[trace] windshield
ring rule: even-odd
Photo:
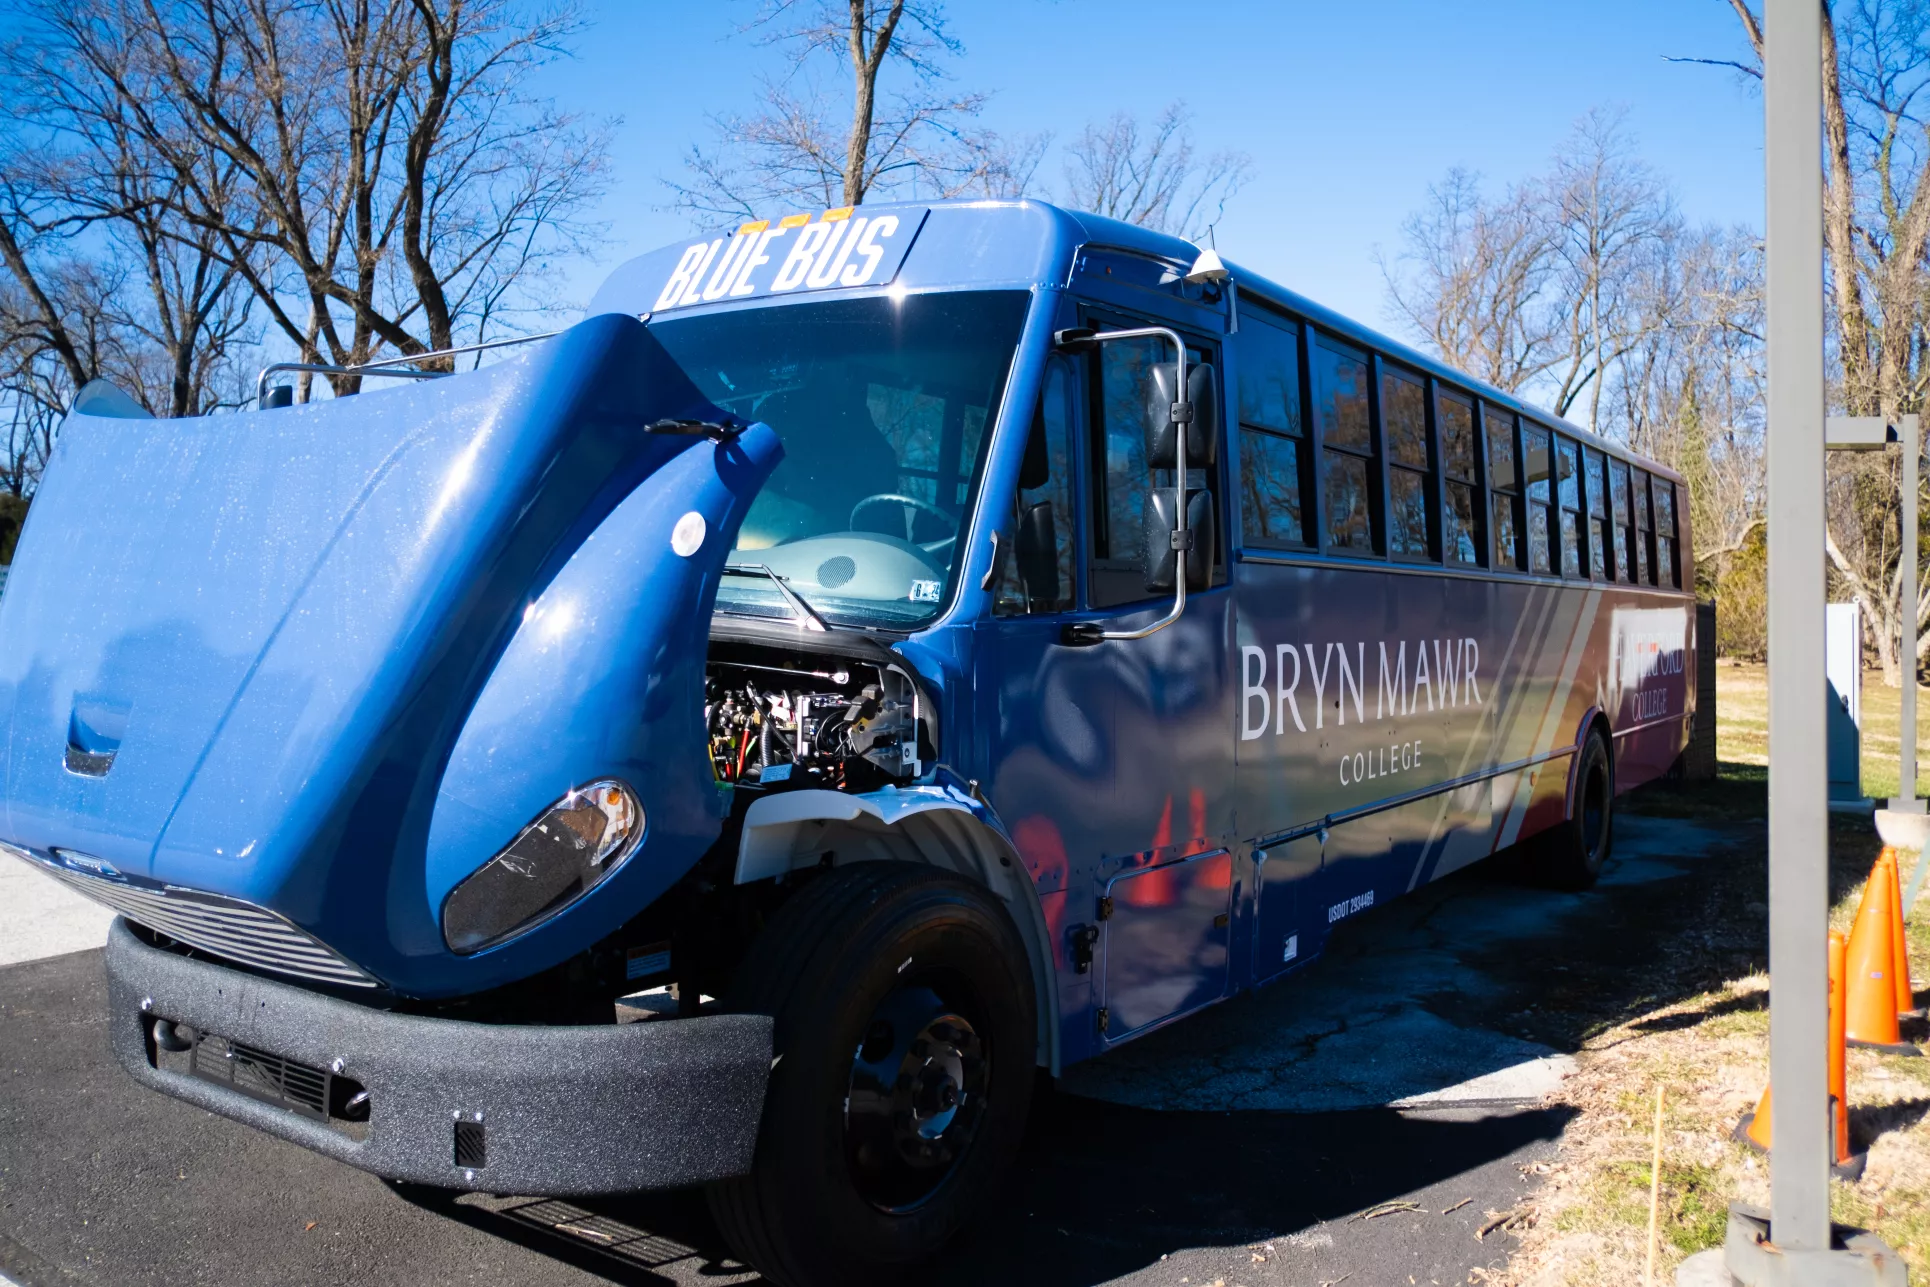
[[[931,618],[945,599],[961,559],[960,536],[1028,303],[1023,290],[882,297],[762,308],[652,323],[650,330],[710,399],[749,421],[764,421],[780,434],[786,454],[748,511],[730,565],[770,570],[829,622],[904,628]],[[718,596],[719,611],[786,618],[797,615],[761,571],[724,577]]]

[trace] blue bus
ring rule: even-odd
[[[1690,519],[1681,478],[1176,238],[1027,200],[867,206],[758,220],[624,263],[575,325],[474,370],[299,405],[265,373],[259,410],[158,424],[110,388],[89,386],[61,434],[0,604],[0,847],[120,912],[106,952],[114,1052],[138,1082],[400,1183],[542,1195],[706,1185],[721,1229],[745,1260],[785,1284],[879,1281],[917,1266],[973,1216],[1016,1151],[1035,1080],[1307,965],[1335,924],[1522,841],[1529,870],[1560,887],[1587,886],[1610,848],[1614,797],[1671,769],[1693,722]],[[347,389],[397,370],[334,371]]]

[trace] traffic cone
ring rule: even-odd
[[[1832,1173],[1849,1181],[1860,1179],[1867,1161],[1867,1153],[1857,1154],[1850,1151],[1847,1109],[1845,1032],[1847,943],[1841,932],[1829,932],[1828,1088],[1828,1109],[1831,1123]],[[1766,1087],[1755,1111],[1744,1115],[1731,1136],[1765,1154],[1770,1150],[1772,1137],[1770,1125],[1773,1087]]]
[[[1886,847],[1879,859],[1887,858],[1889,870],[1893,958],[1893,974],[1899,1017],[1915,1017],[1923,1012],[1915,1005],[1913,982],[1910,973],[1908,944],[1902,906],[1902,891],[1900,875],[1901,864],[1895,849]]]
[[[1846,1044],[1847,940],[1839,931],[1830,931],[1828,937],[1829,999],[1828,1028],[1828,1084],[1831,1109],[1834,1169],[1850,1178],[1860,1178],[1864,1159],[1850,1153],[1846,1083]]]
[[[1895,973],[1893,866],[1880,854],[1866,885],[1849,941],[1847,956],[1848,992],[1846,1035],[1848,1044],[1897,1054],[1920,1055],[1916,1046],[1904,1043],[1899,1030]]]
[[[1768,1153],[1772,1139],[1770,1126],[1773,1090],[1773,1086],[1766,1085],[1755,1110],[1744,1114],[1731,1136],[1740,1142],[1748,1144],[1758,1151]]]

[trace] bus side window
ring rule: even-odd
[[[1609,526],[1607,518],[1605,460],[1603,453],[1597,448],[1587,448],[1585,454],[1585,470],[1586,504],[1589,517],[1587,526],[1592,578],[1598,581],[1607,579],[1607,553],[1609,546]]]
[[[1651,556],[1651,524],[1649,476],[1645,471],[1635,470],[1633,474],[1633,497],[1635,516],[1635,567],[1637,584],[1654,585],[1655,579]]]
[[[1482,413],[1488,452],[1489,483],[1492,493],[1493,566],[1498,569],[1506,568],[1517,569],[1522,566],[1518,513],[1519,474],[1517,470],[1513,415],[1484,403]]]
[[[1553,499],[1551,488],[1550,436],[1547,429],[1523,423],[1521,434],[1525,500],[1525,530],[1529,572],[1546,574],[1554,571],[1550,537],[1550,513]]]
[[[1074,594],[1071,435],[1076,412],[1076,393],[1069,360],[1058,355],[1048,358],[1040,400],[1026,444],[1015,497],[1012,529],[1013,549],[1003,564],[993,610],[1000,615],[1059,612],[1072,608]]]
[[[1380,408],[1388,477],[1387,545],[1389,554],[1398,559],[1425,560],[1433,558],[1433,533],[1437,525],[1426,421],[1426,386],[1420,378],[1389,365],[1382,365]]]
[[[1437,392],[1436,411],[1441,466],[1445,481],[1444,493],[1446,505],[1443,517],[1443,541],[1445,557],[1451,563],[1474,565],[1480,561],[1481,539],[1481,510],[1476,469],[1477,450],[1472,403],[1443,390]]]
[[[1630,467],[1626,462],[1612,458],[1609,463],[1610,491],[1610,505],[1615,535],[1613,546],[1615,562],[1615,580],[1624,583],[1632,583],[1635,564],[1633,529],[1631,525]]]
[[[1676,588],[1680,588],[1679,572],[1676,560],[1676,538],[1675,491],[1673,483],[1657,478],[1652,481],[1655,513],[1656,561],[1657,580],[1661,583]]]
[[[1379,486],[1374,434],[1370,412],[1370,374],[1366,357],[1322,337],[1312,347],[1316,411],[1322,442],[1320,466],[1326,520],[1325,547],[1352,555],[1371,555],[1377,552],[1374,505]]]
[[[1562,563],[1560,573],[1572,577],[1586,577],[1586,571],[1582,558],[1582,508],[1579,450],[1575,441],[1557,435],[1554,440],[1557,483],[1558,520]]]
[[[1308,544],[1304,475],[1308,460],[1301,404],[1300,371],[1296,327],[1252,309],[1243,313],[1241,329],[1233,341],[1237,347],[1240,485],[1243,536],[1249,543],[1300,546]]]

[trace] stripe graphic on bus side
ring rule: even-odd
[[[1542,721],[1535,740],[1536,752],[1553,751],[1564,733],[1560,726],[1568,716],[1568,697],[1583,658],[1587,653],[1591,629],[1598,612],[1600,591],[1590,589],[1580,599],[1557,683],[1550,690]],[[1533,774],[1519,780],[1515,798],[1500,836],[1500,848],[1516,843],[1533,795]]]

